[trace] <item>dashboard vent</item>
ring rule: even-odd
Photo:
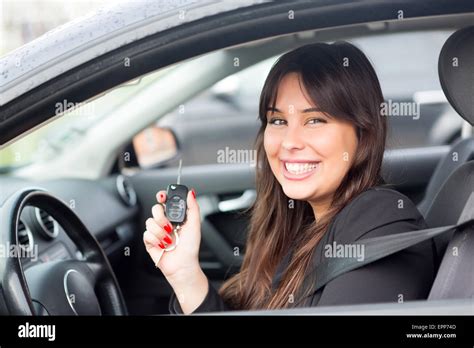
[[[27,226],[20,219],[18,226],[18,243],[20,247],[29,252],[29,251],[33,250],[33,242],[34,244],[33,236],[31,232]]]
[[[124,176],[122,175],[118,175],[116,181],[117,190],[119,194],[122,199],[127,205],[132,207],[136,205],[137,201],[137,196],[135,191],[129,180]]]
[[[59,231],[59,227],[57,221],[56,221],[45,211],[36,207],[35,208],[35,216],[40,227],[41,232],[45,237],[49,239],[53,239],[57,237]]]

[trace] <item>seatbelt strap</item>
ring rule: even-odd
[[[362,260],[354,257],[346,258],[328,258],[323,262],[308,271],[304,283],[304,289],[306,284],[313,284],[310,294],[304,298],[310,296],[326,285],[330,281],[343,274],[361,267],[427,240],[450,231],[461,230],[468,226],[474,225],[474,191],[467,201],[459,219],[457,225],[452,225],[413,231],[385,236],[360,240],[353,243],[354,246],[359,245],[364,248],[364,256]]]

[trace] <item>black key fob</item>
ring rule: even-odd
[[[175,184],[170,184],[167,189],[167,197],[165,207],[165,212],[168,219],[173,225],[181,224],[185,222],[186,218],[187,202],[188,189],[185,185]]]

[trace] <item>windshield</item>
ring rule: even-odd
[[[0,150],[0,171],[5,172],[40,161],[46,161],[63,152],[75,144],[92,128],[105,119],[114,115],[114,111],[123,103],[146,87],[162,78],[173,67],[168,67],[135,80],[128,82],[95,97],[83,103],[74,104],[67,100],[58,101],[55,105],[55,116],[49,120],[47,124],[43,125],[28,133],[20,139]]]

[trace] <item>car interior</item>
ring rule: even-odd
[[[195,127],[170,130],[177,149],[169,158],[154,165],[140,166],[133,138],[165,117],[183,117],[174,112],[224,79],[270,58],[307,43],[376,37],[385,38],[389,44],[391,34],[443,31],[455,34],[449,38],[439,54],[439,71],[434,71],[449,104],[463,121],[459,136],[450,143],[421,147],[387,149],[383,163],[383,174],[386,182],[415,202],[430,227],[457,225],[469,205],[474,212],[474,149],[472,91],[474,32],[472,13],[411,19],[403,21],[390,20],[303,30],[237,44],[229,41],[227,47],[193,57],[177,57],[178,61],[107,89],[102,85],[87,102],[94,112],[87,122],[74,123],[81,114],[80,108],[60,118],[53,118],[41,127],[25,132],[21,138],[10,141],[0,152],[35,137],[48,137],[57,128],[70,138],[44,144],[43,155],[13,168],[3,168],[0,176],[1,200],[2,242],[21,245],[27,250],[38,248],[36,258],[22,257],[20,263],[9,259],[1,269],[3,298],[0,302],[0,313],[45,315],[70,314],[73,309],[80,315],[114,314],[147,315],[168,314],[168,302],[173,290],[145,251],[142,238],[146,220],[156,202],[155,194],[177,180],[177,161],[185,155],[196,157],[202,144],[214,142],[213,126],[196,119]],[[200,262],[205,274],[216,287],[238,271],[243,259],[249,215],[247,210],[255,201],[255,167],[246,163],[187,164],[184,160],[180,181],[196,190],[201,211],[202,231]],[[432,311],[455,313],[464,309],[464,301],[474,296],[474,240],[471,227],[435,239],[439,270],[428,299],[403,308],[395,304],[385,304],[299,309],[297,313],[420,313]],[[63,278],[59,275],[72,269],[70,275],[83,303],[73,307],[65,300],[59,301]],[[235,127],[230,117],[223,120],[222,129]],[[452,57],[457,57],[462,64],[452,70]],[[238,67],[228,63],[239,57]],[[452,248],[463,251],[453,257]],[[435,303],[431,308],[425,304],[431,301]]]

